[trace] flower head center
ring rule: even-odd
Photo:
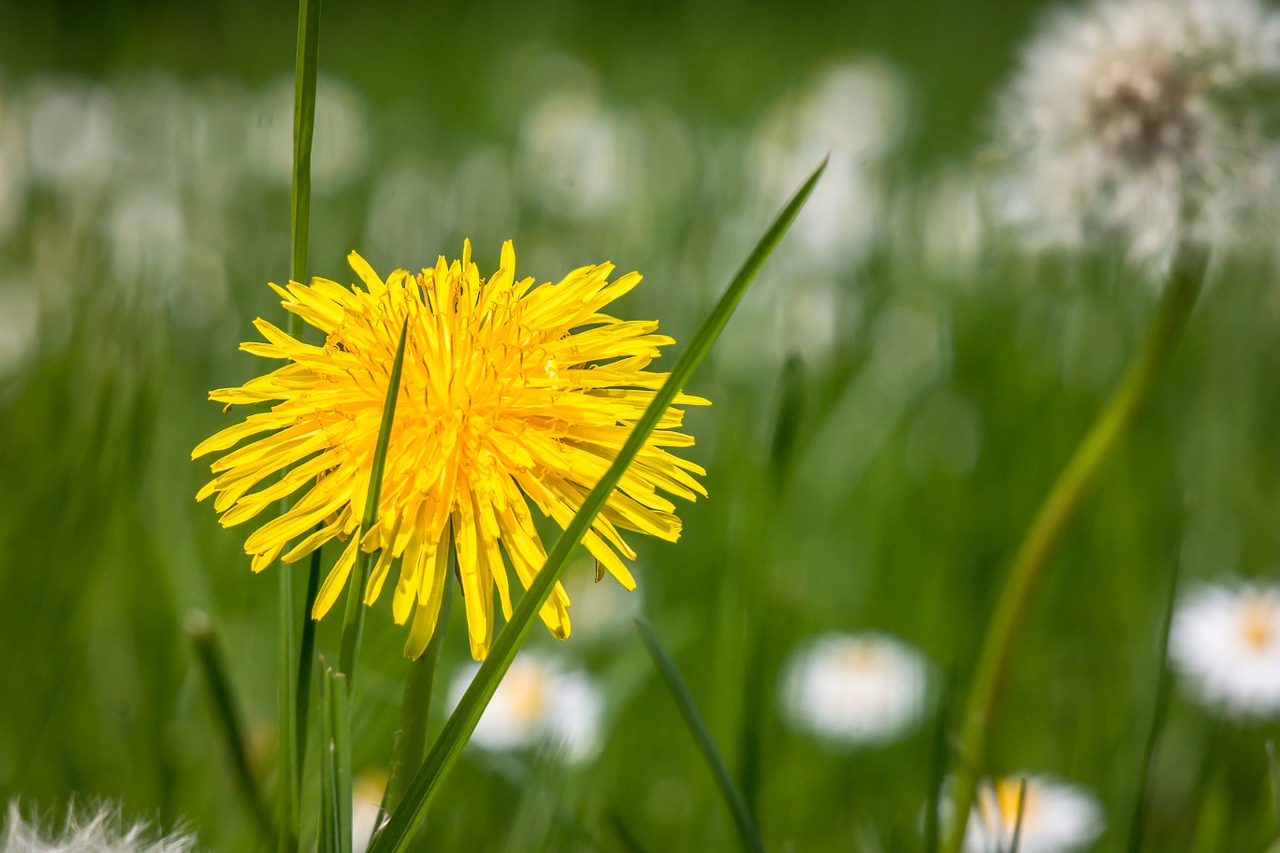
[[[859,640],[844,643],[835,651],[834,660],[840,670],[848,677],[866,677],[878,674],[886,669],[887,662],[883,653],[871,643]]]
[[[1001,779],[995,783],[995,803],[1000,823],[1011,831],[1018,822],[1018,811],[1021,804],[1022,824],[1026,826],[1031,816],[1034,799],[1032,786],[1028,783],[1024,793],[1021,779]]]
[[[1172,67],[1148,64],[1129,57],[1114,56],[1100,64],[1089,102],[1089,119],[1091,127],[1104,146],[1125,160],[1136,165],[1150,165],[1169,160],[1178,162],[1195,143],[1198,135],[1198,123],[1193,106],[1194,85],[1188,74]]]
[[[542,715],[546,705],[546,680],[543,674],[533,667],[513,667],[502,686],[511,710],[519,720],[532,721]]]
[[[1270,648],[1276,639],[1277,619],[1280,603],[1275,598],[1258,594],[1249,594],[1240,600],[1240,621],[1239,628],[1247,648],[1255,652],[1262,652]]]

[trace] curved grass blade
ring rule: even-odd
[[[498,635],[486,659],[442,731],[396,813],[370,848],[370,853],[405,850],[417,826],[422,822],[440,782],[453,766],[543,605],[564,571],[568,556],[593,522],[625,472],[666,411],[718,337],[751,282],[805,203],[826,166],[825,159],[779,214],[752,251],[722,297],[679,356],[668,377],[628,437],[618,455],[562,533],[530,587],[521,598],[508,624]]]
[[[389,379],[380,428],[372,464],[363,520],[357,536],[362,536],[376,525],[385,462],[399,391],[407,338],[408,318],[405,318]],[[361,640],[365,609],[363,596],[373,564],[374,553],[361,551],[360,570],[352,573],[347,593],[338,671],[346,676],[348,692],[354,688],[354,672]]]
[[[237,783],[258,828],[263,834],[265,844],[277,835],[270,814],[251,771],[237,703],[226,670],[217,636],[208,617],[200,611],[192,611],[186,617],[185,628],[210,691],[217,716],[222,726],[228,753],[232,761]]]
[[[294,608],[293,573],[289,564],[279,564],[279,614],[280,636],[278,664],[278,702],[280,797],[277,848],[282,853],[292,853],[298,849],[300,810],[300,776],[304,756],[307,709],[310,691],[310,651],[300,657],[295,638],[297,615]],[[299,0],[299,10],[295,73],[294,146],[291,204],[291,252],[290,279],[305,282],[308,246],[311,187],[311,155],[314,127],[320,0]],[[314,647],[314,626],[307,610],[303,612],[302,648]],[[302,338],[304,323],[301,317],[291,313],[289,317],[289,333],[298,340]],[[318,583],[318,568],[313,561],[309,586]],[[283,501],[286,511],[290,502]]]
[[[730,809],[745,849],[757,853],[764,853],[765,848],[745,801],[734,785],[726,764],[716,748],[714,741],[698,709],[694,698],[678,668],[663,647],[659,638],[650,624],[642,618],[636,618],[635,623],[646,646],[702,752]]]

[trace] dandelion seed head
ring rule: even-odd
[[[65,850],[80,853],[189,853],[197,848],[195,837],[183,832],[159,836],[147,822],[127,824],[122,820],[119,807],[109,803],[100,806],[90,813],[82,814],[73,806],[69,811],[64,827],[58,833],[41,827],[39,823],[24,818],[18,803],[15,799],[9,805],[0,839],[0,849],[7,853],[60,853]]]
[[[785,717],[793,727],[810,733],[835,747],[889,742],[916,725],[923,715],[927,683],[927,663],[918,652],[896,639],[877,634],[833,634],[822,635],[793,654],[784,671],[781,700]]]
[[[1280,18],[1252,0],[1098,0],[1089,6],[1052,15],[1023,52],[1021,66],[998,104],[995,147],[1002,167],[995,185],[997,210],[1032,248],[1079,250],[1099,239],[1119,243],[1131,260],[1155,273],[1165,270],[1179,239],[1219,245],[1241,239],[1247,213],[1270,208],[1272,142],[1262,133],[1261,99],[1247,96],[1250,86],[1280,83]]]
[[[1280,710],[1280,585],[1202,585],[1185,595],[1178,604],[1170,628],[1169,653],[1171,664],[1183,679],[1184,686],[1191,697],[1224,716],[1239,718],[1275,716]]]

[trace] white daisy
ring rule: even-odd
[[[785,717],[793,727],[812,733],[833,746],[883,743],[891,740],[916,725],[924,714],[928,664],[918,652],[898,640],[875,633],[851,634],[832,633],[818,637],[792,655],[783,673],[781,701]]]
[[[524,749],[550,743],[563,760],[571,764],[582,763],[595,757],[602,745],[603,695],[589,675],[582,669],[567,667],[555,659],[528,651],[521,653],[513,662],[479,721],[471,740],[485,750],[500,751]],[[455,677],[450,690],[451,705],[456,706],[480,667],[469,663]]]
[[[1280,711],[1280,585],[1203,585],[1184,596],[1177,606],[1170,629],[1169,646],[1170,664],[1181,676],[1188,691],[1200,702],[1230,717],[1271,716]]]
[[[379,771],[361,773],[352,783],[352,853],[363,853],[367,849],[375,829],[384,825],[389,819],[382,809],[382,803],[387,783],[387,775]]]
[[[61,853],[66,850],[81,853],[188,853],[195,849],[195,839],[187,834],[158,835],[146,821],[126,825],[122,820],[119,807],[113,804],[103,804],[90,814],[85,815],[72,808],[60,833],[45,830],[37,822],[24,819],[16,799],[10,803],[0,835],[0,851],[7,853]]]
[[[1035,247],[1077,249],[1099,236],[1120,240],[1130,257],[1155,272],[1166,265],[1179,238],[1218,244],[1237,234],[1271,198],[1275,154],[1263,134],[1257,109],[1268,99],[1249,96],[1248,86],[1280,82],[1280,19],[1255,0],[1098,0],[1085,8],[1052,15],[1023,52],[1021,67],[998,106],[997,145],[1008,167],[999,183],[998,209]]]
[[[1018,814],[1020,795],[1022,800],[1018,850],[1022,853],[1062,853],[1083,848],[1097,839],[1105,825],[1102,810],[1096,799],[1082,788],[1058,781],[1046,775],[1010,775],[993,782],[989,780],[980,785],[976,802],[966,827],[964,849],[968,853],[999,853],[1010,849]],[[1026,784],[1025,793],[1020,790],[1024,779]]]

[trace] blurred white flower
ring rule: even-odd
[[[1273,716],[1280,712],[1280,585],[1231,586],[1203,585],[1186,594],[1178,603],[1170,629],[1169,656],[1171,665],[1183,678],[1186,687],[1196,700],[1228,716]]]
[[[933,175],[918,191],[919,239],[923,249],[924,259],[934,273],[964,282],[969,281],[980,259],[986,235],[979,182],[971,170],[958,167],[948,167]]]
[[[600,690],[584,670],[565,666],[555,659],[530,651],[523,651],[513,662],[483,714],[471,740],[485,750],[500,751],[523,749],[549,743],[564,761],[574,764],[592,760],[602,745],[602,717],[604,705]],[[450,704],[456,706],[479,668],[479,664],[468,664],[456,675],[450,689]]]
[[[1105,825],[1102,809],[1095,798],[1082,788],[1056,780],[1046,775],[1009,775],[993,782],[987,781],[980,785],[976,802],[966,827],[964,848],[967,853],[999,853],[1010,849],[1017,818],[1022,781],[1026,781],[1018,849],[1022,853],[1064,853],[1086,847],[1100,835]]]
[[[830,159],[823,177],[793,224],[792,239],[802,250],[806,266],[841,272],[863,261],[879,229],[880,214],[884,206],[883,167],[905,131],[908,109],[907,87],[895,68],[880,60],[866,59],[834,66],[820,74],[796,94],[786,98],[767,115],[750,150],[749,168],[760,184],[759,194],[771,207],[788,197],[828,154]]]
[[[314,189],[318,194],[342,191],[365,172],[369,156],[369,143],[364,101],[358,92],[343,82],[322,74],[317,81],[312,161],[311,168]],[[295,80],[290,76],[280,80],[262,94],[249,130],[250,162],[264,178],[288,186],[292,181]]]
[[[65,827],[57,834],[44,831],[37,823],[24,820],[16,800],[10,803],[6,817],[4,830],[0,837],[0,851],[7,853],[129,853],[186,853],[195,849],[195,838],[182,832],[157,837],[151,826],[144,822],[125,825],[121,819],[119,807],[109,804],[101,806],[90,815],[80,815],[73,809],[69,812]]]
[[[448,211],[452,211],[452,198],[448,191],[449,179],[443,172],[418,162],[406,162],[396,166],[375,180],[371,189],[363,245],[368,248],[371,257],[422,258],[421,263],[429,263],[429,247],[440,244],[447,226]]]
[[[522,181],[530,200],[552,214],[571,219],[590,220],[616,211],[644,181],[640,172],[641,154],[634,134],[622,117],[604,105],[594,87],[580,85],[551,93],[534,107],[522,123],[519,159]]]
[[[382,811],[382,802],[387,784],[387,778],[384,772],[376,771],[359,774],[353,782],[352,787],[353,808],[352,813],[352,853],[363,853],[367,849],[375,829],[385,824],[389,817]]]
[[[1049,19],[1023,52],[1021,67],[997,106],[997,145],[1006,168],[996,184],[998,212],[1021,232],[1032,247],[1077,249],[1098,236],[1119,241],[1132,260],[1158,273],[1166,266],[1179,239],[1218,244],[1241,235],[1243,225],[1259,219],[1274,195],[1275,154],[1263,134],[1257,109],[1269,101],[1246,88],[1280,81],[1280,19],[1256,0],[1097,0],[1083,9],[1063,10]]]
[[[158,296],[161,303],[167,302],[170,293],[178,288],[185,256],[187,231],[183,209],[179,199],[173,192],[152,187],[136,186],[122,190],[113,200],[104,220],[112,274],[123,296]]]
[[[741,377],[753,379],[794,352],[817,364],[826,358],[860,308],[859,298],[843,285],[860,272],[886,228],[885,174],[889,160],[905,132],[909,110],[907,86],[898,70],[882,60],[870,58],[838,64],[822,70],[798,90],[787,94],[767,112],[747,144],[744,162],[748,183],[747,210],[742,217],[726,220],[721,237],[727,251],[742,251],[737,247],[756,236],[761,219],[775,211],[827,157],[825,172],[796,218],[793,228],[761,275],[759,282],[742,302],[741,321],[728,327],[717,358]],[[726,150],[736,154],[737,141]]]
[[[40,307],[36,285],[28,280],[19,278],[0,282],[0,381],[19,372],[34,358],[39,340]]]
[[[9,234],[18,223],[26,209],[27,195],[26,180],[27,170],[24,140],[24,128],[25,120],[16,101],[8,92],[0,93],[0,237]]]
[[[23,109],[27,131],[26,148],[31,176],[38,184],[52,188],[67,196],[90,196],[108,183],[117,169],[117,115],[114,92],[106,86],[93,86],[77,79],[37,78],[26,87]]]
[[[924,713],[929,667],[921,654],[900,641],[877,633],[847,634],[832,633],[820,636],[792,654],[783,672],[781,701],[785,717],[793,727],[810,732],[833,746],[886,743],[917,725]]]

